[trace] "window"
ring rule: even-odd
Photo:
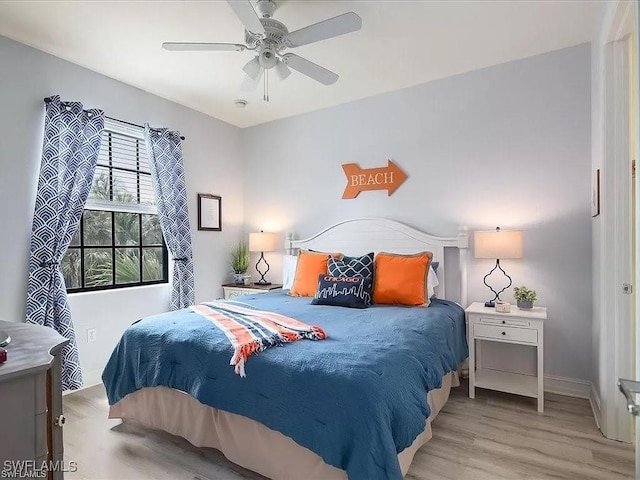
[[[81,220],[80,227],[64,257],[61,265],[68,292],[75,292],[127,287],[168,282],[168,254],[163,239],[156,208],[151,176],[142,129],[129,127],[120,122],[106,122],[91,191]]]

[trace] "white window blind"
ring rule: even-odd
[[[123,123],[107,120],[105,125],[92,186],[85,208],[89,209],[141,213],[157,213],[148,157],[142,128],[129,126]]]

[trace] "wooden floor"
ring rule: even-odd
[[[434,438],[419,450],[406,478],[415,480],[456,479],[480,480],[521,479],[632,479],[634,470],[632,446],[604,439],[596,427],[588,401],[550,394],[546,398],[544,415],[536,413],[535,400],[477,389],[477,398],[471,401],[464,386],[452,390],[452,396],[433,424]],[[235,465],[216,450],[195,448],[183,439],[160,432],[147,431],[107,419],[107,403],[102,385],[64,396],[65,415],[69,418],[64,428],[66,461],[77,461],[78,471],[66,474],[67,480],[95,479],[213,480],[264,479],[260,476]]]

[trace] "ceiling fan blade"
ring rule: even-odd
[[[189,42],[164,42],[162,45],[163,48],[170,51],[241,51],[246,50],[246,46],[241,44],[221,43],[211,43]]]
[[[258,86],[261,82],[264,70],[261,66],[257,76],[255,79],[248,75],[249,74],[245,75],[241,85],[241,90],[246,92],[255,91]]]
[[[335,73],[297,55],[291,53],[287,53],[282,57],[286,64],[293,69],[325,85],[330,85],[334,83],[338,80],[339,76]]]
[[[282,60],[278,59],[278,60],[274,68],[275,71],[278,77],[282,80],[286,79],[291,73],[291,71],[287,66]]]
[[[264,35],[266,33],[259,17],[253,7],[250,0],[227,0],[236,15],[240,20],[248,31],[256,34],[260,34]]]
[[[349,12],[320,22],[292,32],[287,35],[287,44],[291,47],[296,47],[327,39],[360,30],[362,26],[362,20],[355,12]]]

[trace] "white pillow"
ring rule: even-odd
[[[282,288],[286,290],[290,290],[294,283],[298,257],[295,255],[283,255],[283,284]]]
[[[435,292],[435,288],[439,285],[439,281],[437,277],[436,273],[430,265],[427,280],[427,289],[428,299],[430,299],[434,296]]]

